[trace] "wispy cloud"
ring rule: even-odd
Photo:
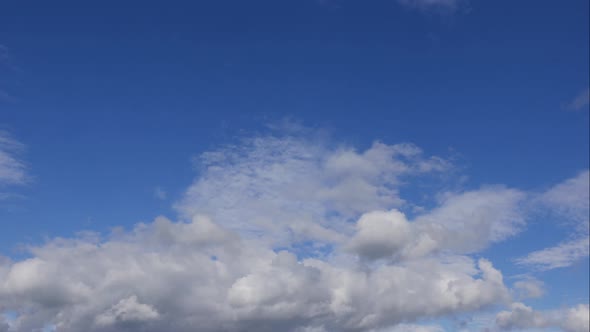
[[[167,192],[160,187],[156,187],[154,190],[154,197],[160,200],[166,200],[167,198]]]
[[[391,0],[396,2],[403,7],[424,12],[432,12],[444,14],[451,14],[463,9],[468,8],[469,0]],[[317,0],[319,4],[332,8],[340,8],[340,0]]]
[[[421,10],[441,10],[449,12],[453,12],[460,8],[460,7],[468,2],[467,0],[397,0],[398,3],[404,6]]]
[[[17,99],[6,91],[0,89],[0,102],[3,102],[14,103],[16,100]]]
[[[590,103],[590,88],[588,88],[579,93],[575,98],[566,104],[566,108],[574,111],[587,110]]]
[[[539,270],[548,270],[570,266],[582,258],[589,256],[589,248],[590,238],[586,237],[583,237],[578,239],[567,241],[554,246],[530,253],[527,256],[519,258],[514,261],[518,264],[529,266]]]
[[[525,276],[520,279],[513,284],[513,294],[516,298],[520,300],[532,298],[538,298],[542,297],[545,293],[545,285],[542,281],[530,276]]]
[[[533,267],[538,270],[547,270],[569,266],[581,259],[589,255],[589,243],[588,232],[590,228],[590,170],[585,170],[574,177],[554,186],[541,195],[538,201],[544,208],[549,210],[552,214],[551,216],[555,218],[565,227],[570,227],[570,239],[551,247],[532,252],[525,256],[515,260],[516,264]]]
[[[9,134],[3,131],[0,131],[0,186],[13,185],[17,185],[25,183],[27,179],[26,171],[26,167],[20,156],[24,147],[24,145],[16,140]]]
[[[0,103],[13,103],[17,101],[17,98],[10,93],[7,89],[6,84],[4,77],[7,76],[6,73],[11,73],[17,71],[17,67],[12,63],[8,48],[0,43],[0,77],[2,77],[2,80],[0,80]]]
[[[573,232],[580,234],[587,234],[590,228],[590,170],[584,170],[576,176],[556,185],[541,195],[540,202],[556,216],[565,222],[567,226],[573,226]]]
[[[317,240],[335,242],[342,240],[342,234],[350,234],[353,230],[350,223],[365,211],[402,207],[405,203],[398,192],[407,180],[423,175],[444,172],[452,167],[448,161],[435,156],[426,156],[422,150],[413,144],[404,143],[391,145],[376,142],[366,150],[359,151],[351,147],[342,146],[334,148],[324,139],[297,134],[284,136],[270,136],[245,139],[238,145],[227,146],[220,149],[202,154],[198,159],[198,166],[202,175],[190,186],[181,202],[176,205],[177,210],[188,219],[198,212],[210,215],[228,228],[252,235],[274,233],[268,238],[284,245],[303,240]]]

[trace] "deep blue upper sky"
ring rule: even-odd
[[[84,228],[104,229],[116,225],[129,225],[164,212],[170,214],[170,201],[161,202],[153,199],[153,188],[159,186],[168,192],[170,200],[176,199],[195,175],[189,158],[213,146],[228,142],[241,132],[258,130],[270,122],[290,117],[312,127],[329,128],[342,140],[364,148],[376,139],[392,143],[409,140],[431,154],[448,155],[451,148],[473,181],[472,185],[502,183],[525,189],[544,188],[572,176],[588,166],[588,112],[569,111],[564,105],[589,86],[588,1],[472,1],[454,13],[409,9],[393,1],[276,1],[181,1],[165,4],[159,1],[5,1],[0,4],[0,41],[6,56],[0,68],[0,88],[6,95],[0,103],[0,124],[28,147],[25,155],[33,180],[23,191],[25,200],[6,203],[0,217],[12,227],[0,236],[3,250],[38,234],[60,235]]]

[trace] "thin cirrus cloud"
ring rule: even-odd
[[[407,7],[414,8],[422,10],[427,10],[438,9],[454,11],[459,8],[459,6],[467,2],[467,0],[397,0],[398,3],[402,5]]]
[[[586,109],[587,110],[590,103],[590,88],[587,88],[581,92],[572,100],[566,105],[567,109],[578,111]]]
[[[154,197],[160,200],[166,200],[168,196],[167,192],[163,189],[160,187],[156,187],[154,190],[153,195],[154,193]]]
[[[137,225],[129,232],[117,232],[105,237],[93,236],[54,239],[44,244],[29,247],[30,258],[16,260],[0,259],[0,308],[18,313],[4,322],[5,331],[20,332],[53,328],[59,332],[170,331],[230,332],[247,331],[327,332],[442,331],[437,325],[421,325],[421,321],[451,315],[467,314],[498,305],[510,305],[514,291],[505,286],[503,275],[488,259],[469,256],[497,242],[506,240],[523,229],[528,215],[523,203],[531,199],[531,194],[503,186],[489,186],[474,190],[441,194],[433,207],[411,218],[402,212],[413,204],[402,194],[415,178],[448,172],[454,166],[443,158],[428,155],[415,145],[406,143],[393,145],[377,142],[363,150],[316,140],[308,135],[257,136],[204,154],[197,158],[198,176],[175,207],[180,214],[180,222],[158,216],[153,222]],[[520,285],[536,295],[534,285]]]
[[[404,7],[425,12],[437,11],[443,13],[453,13],[464,6],[469,3],[469,0],[395,0],[398,4]],[[317,0],[321,5],[328,6],[336,6],[336,9],[339,4],[338,0]]]
[[[587,257],[590,252],[589,247],[590,239],[587,235],[580,238],[563,242],[554,246],[532,252],[525,256],[514,260],[518,264],[528,266],[538,270],[548,270],[570,266],[581,259]]]
[[[589,246],[590,240],[588,234],[590,222],[589,220],[590,210],[590,171],[587,170],[579,173],[576,177],[567,180],[562,183],[555,186],[542,194],[538,202],[551,212],[552,217],[558,220],[562,220],[561,224],[570,229],[570,238],[554,246],[549,247],[532,252],[525,256],[515,259],[516,264],[533,267],[538,270],[547,270],[569,266],[583,258],[587,257],[590,252]]]
[[[8,132],[0,131],[0,187],[11,185],[18,185],[23,184],[27,181],[26,167],[20,156],[24,147],[24,145],[13,138]]]

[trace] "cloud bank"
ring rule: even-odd
[[[18,261],[0,257],[0,311],[13,313],[0,324],[0,331],[18,332],[48,330],[64,332],[165,331],[207,332],[276,331],[311,332],[442,331],[437,325],[420,325],[426,320],[511,304],[514,291],[505,286],[503,274],[486,258],[475,259],[471,255],[520,232],[525,226],[531,194],[503,186],[489,186],[474,190],[439,193],[431,206],[409,214],[416,205],[404,198],[403,191],[417,178],[445,173],[454,166],[443,158],[430,156],[414,145],[405,143],[392,145],[376,142],[363,151],[319,141],[305,135],[255,137],[203,154],[197,160],[198,176],[177,204],[178,222],[161,216],[149,223],[142,223],[127,231],[116,230],[108,236],[86,233],[74,238],[58,238],[29,249],[30,257]],[[518,325],[510,314],[501,313],[497,324],[507,329]],[[539,296],[541,285],[521,284],[529,297]]]
[[[496,322],[499,327],[504,330],[514,330],[536,328],[559,328],[564,331],[569,332],[587,332],[590,328],[589,320],[590,314],[588,305],[579,305],[575,307],[566,309],[549,311],[537,311],[521,303],[513,303],[510,311],[504,311],[499,313],[496,318]]]

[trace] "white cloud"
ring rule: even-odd
[[[23,145],[14,139],[6,132],[0,131],[0,186],[23,184],[26,180],[26,168],[24,162],[19,157],[20,153],[23,149]]]
[[[454,251],[467,252],[475,252],[485,248],[491,243],[501,241],[520,232],[525,225],[525,212],[522,205],[527,197],[526,193],[518,190],[499,186],[495,187],[487,187],[477,190],[460,193],[448,193],[443,196],[439,206],[430,212],[417,217],[416,222],[433,228],[430,232],[438,236],[445,247]]]
[[[488,186],[472,191],[442,193],[435,207],[409,218],[400,211],[413,205],[400,195],[415,177],[448,171],[452,166],[441,158],[427,156],[413,144],[388,145],[378,142],[363,150],[314,142],[314,138],[293,135],[284,137],[259,137],[201,155],[198,160],[199,175],[177,206],[181,221],[173,222],[164,217],[106,237],[94,236],[54,240],[30,249],[30,258],[13,261],[0,259],[0,309],[17,312],[9,332],[28,332],[52,325],[60,332],[169,331],[231,332],[248,331],[323,332],[438,331],[439,326],[415,324],[443,316],[477,312],[483,308],[511,302],[511,293],[504,284],[502,273],[494,268],[490,261],[467,256],[522,231],[526,218],[525,204],[532,195],[502,186]],[[531,296],[538,296],[539,289],[530,283],[514,286]],[[547,201],[565,207],[560,194],[547,195]]]
[[[486,259],[476,262],[465,256],[428,257],[399,264],[376,266],[368,269],[360,265],[313,258],[300,260],[288,252],[277,252],[222,228],[206,218],[198,218],[190,223],[174,223],[159,217],[154,223],[138,225],[133,231],[100,241],[89,239],[57,239],[42,246],[31,249],[32,258],[14,262],[5,261],[0,266],[0,307],[16,311],[20,314],[11,331],[30,331],[50,323],[55,325],[58,331],[120,331],[124,326],[126,331],[193,331],[196,326],[201,331],[294,331],[298,328],[324,328],[328,331],[368,331],[418,319],[474,310],[510,299],[501,275]]]
[[[107,326],[122,325],[130,323],[136,323],[140,324],[146,321],[154,320],[160,318],[158,313],[149,305],[138,303],[137,296],[133,295],[129,297],[121,300],[117,304],[113,305],[110,309],[96,317],[96,324],[100,326]]]
[[[244,331],[328,332],[411,331],[437,331],[439,327],[416,325],[412,323],[446,315],[477,311],[488,306],[510,302],[510,293],[504,284],[502,274],[485,259],[476,260],[466,255],[513,234],[522,226],[518,205],[523,193],[502,187],[485,188],[473,192],[445,194],[438,207],[411,220],[395,209],[407,206],[399,191],[414,176],[447,170],[452,166],[438,157],[428,157],[416,146],[409,144],[388,145],[377,142],[364,151],[321,144],[299,137],[267,137],[248,140],[242,145],[228,147],[201,156],[200,174],[177,207],[183,221],[175,223],[161,216],[151,223],[140,224],[128,232],[119,231],[104,239],[97,236],[55,240],[30,249],[30,259],[0,261],[0,309],[18,312],[10,332],[30,331],[52,325],[60,332],[169,331],[233,332]],[[373,263],[363,259],[371,245],[392,258],[400,251],[400,258]],[[297,245],[306,245],[302,258],[297,256]]]
[[[206,214],[228,228],[255,236],[264,235],[278,244],[288,245],[294,242],[313,240],[335,243],[344,240],[343,234],[350,234],[353,230],[350,223],[364,212],[403,206],[405,201],[399,197],[399,189],[404,179],[421,174],[444,171],[451,167],[449,163],[439,157],[426,157],[418,147],[410,144],[388,145],[378,142],[362,152],[347,147],[331,148],[328,142],[312,142],[313,138],[289,136],[285,137],[260,137],[246,140],[240,144],[205,153],[198,158],[199,177],[188,190],[184,198],[175,208],[187,219],[196,214]]]
[[[457,194],[447,193],[438,208],[419,216],[412,223],[406,219],[405,215],[396,210],[386,211],[375,211],[362,215],[357,224],[357,231],[349,244],[350,249],[369,259],[387,258],[400,259],[415,258],[439,252],[472,253],[484,249],[492,243],[500,241],[519,232],[524,223],[524,214],[519,205],[527,195],[517,190],[495,187]]]
[[[412,244],[414,235],[413,225],[409,223],[404,214],[396,210],[389,211],[376,211],[364,214],[357,223],[357,232],[351,240],[349,245],[352,250],[358,253],[362,256],[370,258],[380,258],[397,255],[401,255],[403,250]],[[424,251],[430,252],[434,244],[432,240],[426,243],[427,248]]]
[[[586,236],[581,238],[564,242],[553,247],[546,248],[541,250],[530,253],[527,256],[516,259],[515,262],[521,265],[527,265],[539,270],[547,270],[569,266],[573,264],[577,261],[589,255],[589,248],[590,238]]]
[[[586,332],[590,329],[589,322],[589,318],[590,314],[588,305],[581,304],[575,307],[567,309],[547,311],[537,311],[521,303],[513,303],[510,311],[504,311],[499,313],[496,318],[496,323],[501,329],[508,330],[518,330],[532,328],[559,328],[567,332]]]
[[[590,251],[589,246],[590,239],[588,236],[590,221],[589,223],[590,209],[590,170],[585,170],[576,176],[561,183],[551,188],[540,196],[539,202],[546,208],[547,208],[566,226],[571,227],[571,238],[554,246],[532,252],[525,256],[514,260],[518,264],[531,266],[540,270],[546,270],[570,266],[579,260],[588,256]]]
[[[532,277],[526,277],[522,279],[517,281],[513,285],[513,290],[514,296],[518,299],[541,298],[545,293],[545,286],[542,281]]]
[[[577,230],[584,234],[588,234],[590,215],[590,170],[584,170],[576,176],[565,181],[551,188],[541,196],[541,202],[554,212],[560,217],[569,221],[575,224]]]

